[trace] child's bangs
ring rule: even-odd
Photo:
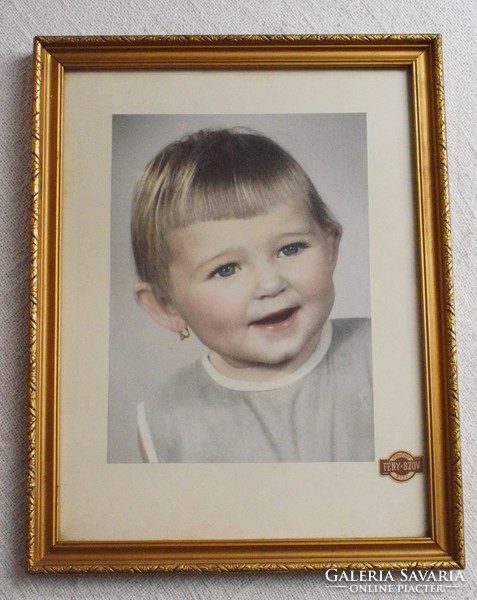
[[[213,179],[192,182],[175,201],[175,205],[168,216],[168,228],[172,229],[189,225],[198,222],[231,219],[244,219],[254,217],[268,212],[287,201],[302,202],[309,206],[309,196],[306,182],[289,173],[272,173],[258,177],[243,176],[239,173],[234,173],[232,177]]]
[[[310,215],[324,230],[340,234],[342,229],[328,209],[306,173],[290,154],[271,140],[255,132],[237,128],[228,130],[202,130],[168,146],[153,159],[146,169],[136,188],[131,225],[135,259],[139,277],[144,280],[166,286],[169,256],[168,237],[173,230],[202,222],[251,218],[268,213],[287,202],[300,203],[307,207]]]

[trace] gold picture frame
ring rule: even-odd
[[[138,572],[266,570],[276,571],[350,568],[464,568],[463,514],[450,227],[441,39],[439,35],[352,35],[254,36],[41,37],[34,41],[34,83],[31,298],[28,507],[29,524],[28,569],[32,572]],[[408,156],[412,174],[413,240],[417,262],[417,287],[419,375],[422,389],[424,475],[417,474],[425,483],[419,501],[426,518],[421,535],[359,535],[329,536],[280,535],[276,538],[248,532],[243,536],[197,535],[175,539],[170,533],[157,539],[123,538],[120,532],[92,538],[70,532],[61,522],[62,515],[72,511],[65,485],[77,475],[63,471],[68,464],[63,455],[67,442],[62,419],[68,410],[63,392],[62,354],[69,332],[62,313],[66,237],[64,222],[70,190],[65,184],[65,155],[65,139],[69,134],[69,77],[74,74],[92,74],[112,78],[120,74],[187,73],[205,74],[219,72],[245,78],[248,73],[376,73],[377,77],[396,72],[403,73],[407,83],[411,139]],[[376,476],[385,480],[391,495],[410,484],[379,475],[378,461],[390,458],[380,454],[376,456]],[[120,521],[133,516],[124,508]],[[91,519],[100,523],[105,511]],[[88,510],[95,511],[93,499]]]

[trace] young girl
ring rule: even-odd
[[[260,462],[373,461],[374,449],[370,327],[367,319],[328,320],[334,301],[333,275],[342,231],[300,165],[280,146],[258,133],[240,129],[202,130],[166,147],[147,166],[135,190],[132,219],[132,240],[139,281],[135,291],[139,302],[157,322],[187,340],[192,331],[211,351],[199,361],[178,371],[151,400],[138,407],[139,436],[143,457],[150,462]]]

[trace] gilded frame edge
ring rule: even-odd
[[[28,511],[28,569],[33,572],[139,572],[268,570],[272,571],[311,570],[330,568],[464,568],[464,533],[455,328],[444,99],[442,45],[440,35],[406,35],[324,35],[43,37],[35,38],[33,115],[31,253]],[[431,534],[429,538],[342,540],[314,540],[314,546],[299,540],[281,542],[251,541],[156,544],[138,542],[117,544],[99,543],[58,544],[57,518],[58,502],[58,410],[59,294],[60,250],[62,118],[62,89],[65,70],[174,69],[201,68],[409,68],[412,76],[416,171],[417,220],[421,266],[421,297],[423,321],[429,473],[429,511]],[[431,374],[437,378],[436,397],[431,387]]]

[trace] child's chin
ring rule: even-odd
[[[274,367],[278,368],[285,367],[295,359],[295,353],[290,353],[286,352],[288,353],[283,353],[272,356],[267,356],[263,363],[263,366],[272,368]]]
[[[286,355],[279,355],[273,356],[268,355],[262,356],[249,357],[234,361],[235,365],[240,367],[251,368],[268,369],[273,370],[275,369],[279,370],[287,365],[293,358]],[[230,360],[228,364],[233,364]]]

